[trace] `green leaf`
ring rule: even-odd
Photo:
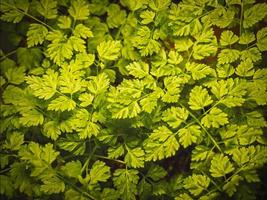
[[[257,32],[257,43],[256,43],[258,48],[259,48],[260,51],[267,51],[267,27],[265,27],[263,28]]]
[[[229,77],[234,74],[235,70],[233,66],[229,64],[225,64],[223,65],[218,65],[216,70],[217,70],[218,77],[223,78]]]
[[[186,193],[182,193],[184,194],[180,194],[179,196],[175,197],[175,200],[194,200],[190,197],[191,196]]]
[[[70,28],[72,23],[72,19],[70,17],[66,16],[59,16],[57,20],[58,20],[57,26],[58,24],[59,28],[64,29],[68,29]]]
[[[118,191],[120,195],[121,199],[128,200],[134,200],[136,199],[135,195],[137,195],[137,184],[139,179],[137,170],[129,169],[131,170],[125,169],[118,169],[114,172],[113,177],[114,175],[113,182]]]
[[[60,111],[62,112],[67,110],[68,111],[73,110],[76,106],[76,102],[66,96],[61,96],[57,98],[51,101],[51,102],[48,106],[48,110]]]
[[[57,142],[57,146],[58,144],[59,148],[72,153],[75,155],[83,155],[85,151],[86,147],[85,141],[79,139],[77,135],[69,134],[67,134],[66,138],[60,138]]]
[[[5,175],[0,175],[0,194],[3,195],[5,194],[6,195],[9,197],[12,197],[14,193],[12,192],[14,192],[12,180],[10,179],[11,178]]]
[[[31,110],[26,110],[22,113],[22,117],[20,119],[20,123],[25,126],[29,127],[31,126],[35,126],[42,125],[44,121],[44,117],[43,114],[38,111],[38,110],[33,109]]]
[[[125,150],[123,147],[123,145],[121,145],[117,147],[112,147],[108,148],[108,157],[113,159],[117,159],[118,158],[124,154]]]
[[[242,35],[241,35],[239,40],[239,44],[249,44],[254,41],[255,41],[256,37],[255,39],[255,34],[251,32],[244,32],[246,33],[242,33]]]
[[[197,145],[192,152],[192,161],[202,161],[206,159],[207,159],[208,155],[210,157],[212,157],[214,153],[207,147],[202,145]]]
[[[233,157],[233,159],[236,163],[237,165],[241,167],[242,166],[246,164],[248,161],[249,163],[250,157],[249,153],[250,153],[248,149],[244,147],[240,147],[242,148],[237,148],[235,149],[231,152]]]
[[[119,5],[115,4],[110,4],[107,9],[108,16],[107,19],[107,23],[110,28],[117,28],[124,23],[124,22],[126,18],[126,14],[125,10],[121,10]]]
[[[126,66],[126,68],[129,72],[129,74],[130,74],[137,78],[141,78],[139,79],[146,77],[144,76],[148,76],[149,72],[149,65],[146,63],[141,61],[139,62],[134,62]]]
[[[36,8],[39,13],[47,19],[53,19],[57,17],[57,1],[53,0],[42,0],[39,2],[37,2]]]
[[[110,84],[109,78],[108,78],[107,74],[103,73],[102,73],[98,75],[93,77],[90,77],[91,79],[88,84],[88,90],[92,93],[96,95],[103,93],[107,90]]]
[[[149,161],[153,160],[154,161],[173,156],[177,150],[178,150],[180,145],[179,144],[171,130],[169,130],[166,126],[162,126],[153,131],[153,132],[145,142],[144,141],[144,146],[146,154],[146,160]]]
[[[148,24],[152,22],[153,22],[155,15],[156,14],[152,11],[147,10],[143,11],[140,15],[140,16],[142,19],[141,23],[144,24]]]
[[[58,78],[58,73],[53,71],[54,70],[48,70],[46,74],[42,78],[35,76],[30,76],[26,77],[26,81],[29,85],[29,87],[33,90],[33,94],[38,97],[41,98],[46,99],[46,100],[51,98],[55,94],[57,90]]]
[[[202,109],[207,106],[211,104],[213,101],[208,93],[207,89],[206,89],[201,86],[196,86],[191,90],[190,94],[189,103],[191,109],[194,110],[198,110]]]
[[[130,167],[137,168],[144,167],[144,157],[145,153],[144,150],[139,147],[132,149],[131,149],[127,147],[126,150],[127,148],[127,153],[124,159],[128,166]]]
[[[169,0],[153,0],[149,1],[149,7],[154,10],[157,11],[163,10],[167,8],[168,8],[169,4],[170,6],[171,1]]]
[[[65,184],[62,180],[57,177],[51,177],[47,179],[44,179],[43,182],[43,186],[42,184],[40,190],[48,194],[57,194],[62,192],[65,191]]]
[[[32,23],[29,28],[27,34],[27,43],[28,47],[31,47],[36,45],[41,44],[43,43],[48,33],[48,31],[46,27],[40,24]]]
[[[175,65],[177,65],[183,61],[183,58],[179,53],[172,50],[170,52],[169,50],[168,59],[168,63]]]
[[[99,182],[105,182],[109,179],[111,175],[110,174],[110,167],[106,166],[106,164],[104,162],[100,161],[96,161],[92,166],[92,167],[89,174],[89,183],[91,184],[95,184]]]
[[[254,48],[247,49],[242,51],[241,54],[241,60],[243,60],[243,61],[247,59],[249,59],[253,62],[256,62],[261,60],[262,58],[261,53],[257,47],[252,47]]]
[[[208,114],[204,116],[201,120],[201,122],[205,127],[210,128],[210,127],[219,128],[220,125],[224,125],[228,123],[229,123],[228,118],[226,113],[225,113],[220,109],[216,107],[215,107],[211,109]]]
[[[198,196],[200,194],[209,187],[210,181],[209,177],[203,175],[193,174],[194,175],[190,176],[184,180],[184,188],[188,189],[190,193],[194,195],[194,196]]]
[[[242,177],[238,175],[234,175],[230,180],[231,181],[229,181],[223,186],[223,190],[226,191],[226,192],[230,197],[234,195],[233,194],[237,191],[237,186],[238,186],[240,181],[244,179]]]
[[[178,128],[181,124],[181,123],[185,122],[188,117],[189,113],[185,108],[175,107],[171,107],[163,112],[162,116],[162,120],[168,123],[168,125],[172,127],[173,128]]]
[[[76,51],[77,52],[85,53],[86,51],[85,41],[82,39],[76,36],[72,36],[68,39],[67,43],[71,46],[72,50]]]
[[[6,79],[7,77],[8,82],[13,84],[18,85],[24,82],[25,76],[25,68],[23,67],[20,67],[16,68],[9,68],[5,73]]]
[[[131,118],[135,117],[142,111],[139,104],[135,101],[129,104],[130,105],[122,106],[118,106],[115,112],[115,109],[112,110],[114,110],[113,113],[113,117],[118,119]]]
[[[235,73],[240,76],[243,77],[249,77],[254,75],[254,71],[255,71],[253,67],[254,67],[252,61],[249,59],[247,59],[243,61],[237,66]]]
[[[121,47],[122,47],[120,41],[113,41],[109,40],[109,41],[106,42],[106,41],[100,43],[97,47],[97,51],[99,55],[100,59],[107,60],[114,60],[118,59],[120,55]]]
[[[82,165],[80,161],[78,160],[74,161],[71,161],[66,163],[61,169],[65,174],[69,177],[77,178],[80,174],[81,176],[82,169]]]
[[[223,155],[224,154],[216,154],[213,158],[211,162],[211,166],[209,171],[210,171],[212,176],[216,178],[216,177],[220,177],[224,176],[229,173],[233,171],[234,169],[234,168],[228,157]]]
[[[221,64],[231,63],[235,61],[239,58],[240,54],[240,52],[238,50],[234,49],[223,49],[218,55],[218,63]]]
[[[44,124],[44,135],[46,135],[46,136],[51,138],[53,140],[57,140],[58,138],[61,134],[60,127],[59,129],[59,124],[55,121],[50,121]]]
[[[96,136],[99,134],[100,129],[99,125],[93,122],[89,121],[88,121],[85,127],[81,128],[78,130],[79,134],[79,137],[82,139],[91,138],[93,135]]]
[[[162,167],[158,165],[154,165],[156,164],[152,165],[152,167],[150,167],[147,173],[147,177],[151,178],[154,181],[159,181],[159,180],[164,178],[167,174],[167,171]]]
[[[199,80],[206,77],[214,72],[208,65],[196,63],[195,62],[189,63],[190,62],[186,63],[186,70],[191,73],[192,78],[195,80]]]
[[[267,4],[265,3],[258,3],[249,8],[244,11],[244,14],[243,27],[246,28],[252,27],[254,25],[258,22],[262,20],[267,14]]]
[[[216,54],[217,50],[217,46],[212,44],[198,44],[193,46],[193,57],[194,59],[199,60],[204,59],[206,57],[211,56]]]
[[[18,132],[14,132],[11,134],[9,134],[5,142],[4,147],[7,149],[13,150],[14,151],[19,150],[21,146],[24,142],[24,135],[22,133]]]
[[[1,20],[8,22],[10,22],[17,23],[21,21],[24,16],[27,12],[29,8],[29,4],[28,0],[4,0],[0,2],[0,9],[3,14],[1,16]]]
[[[201,130],[199,126],[195,125],[192,125],[186,128],[179,129],[178,133],[180,138],[179,137],[179,142],[184,146],[182,147],[186,148],[192,144],[193,143],[197,143],[197,140],[200,138],[201,134]]]
[[[227,30],[227,31],[222,32],[220,39],[220,44],[223,46],[231,45],[237,42],[239,38],[231,31]]]
[[[83,0],[72,0],[71,2],[71,6],[68,10],[69,14],[76,20],[84,20],[88,19],[90,13],[89,12],[89,5]]]
[[[76,25],[76,26],[73,32],[74,36],[83,38],[84,39],[91,37],[93,37],[93,34],[90,28],[85,26],[86,25],[80,24]]]
[[[79,99],[81,102],[79,105],[82,107],[86,107],[92,104],[94,97],[92,94],[86,93],[82,93],[81,95],[80,93]]]

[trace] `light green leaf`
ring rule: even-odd
[[[162,126],[153,131],[153,132],[145,142],[144,141],[144,146],[146,154],[146,160],[149,161],[153,160],[154,161],[173,156],[177,150],[178,150],[180,145],[179,144],[171,130],[169,130],[166,126]]]
[[[235,73],[240,76],[243,77],[248,77],[253,76],[255,70],[252,68],[254,67],[252,61],[249,59],[247,59],[243,61],[237,66]]]
[[[71,161],[66,163],[61,169],[65,174],[69,177],[77,178],[80,174],[81,176],[82,169],[82,165],[80,161],[78,160],[74,161]]]
[[[99,55],[100,59],[113,60],[117,60],[120,55],[120,51],[122,46],[121,45],[120,41],[113,41],[109,40],[109,41],[106,42],[106,41],[100,43],[97,47],[97,51]]]
[[[174,198],[176,199],[174,200],[194,200],[190,197],[191,196],[186,193],[183,193],[178,196]]]
[[[108,157],[114,159],[116,159],[123,155],[125,151],[123,147],[123,145],[121,145],[117,147],[112,147],[108,148]]]
[[[134,102],[130,103],[130,104],[125,106],[121,105],[119,105],[115,108],[113,109],[113,113],[112,117],[114,118],[121,119],[127,118],[131,118],[135,117],[142,111],[139,105],[135,100]]]
[[[188,38],[189,39],[181,39],[175,40],[175,49],[179,52],[188,51],[190,49],[193,44],[192,40]]]
[[[70,28],[72,23],[72,19],[70,17],[66,16],[59,16],[57,20],[58,20],[57,26],[58,24],[59,28],[64,29],[68,29]]]
[[[18,132],[14,132],[11,134],[9,134],[5,142],[4,147],[4,148],[9,149],[13,151],[19,150],[21,146],[24,142],[24,135],[22,133]]]
[[[29,28],[27,34],[27,46],[30,47],[43,43],[48,33],[48,31],[46,27],[40,24],[32,23]]]
[[[18,85],[22,83],[23,81],[24,83],[25,75],[24,73],[26,69],[23,67],[18,67],[16,68],[9,68],[5,73],[5,75],[9,83],[14,83],[12,84]]]
[[[89,180],[89,184],[95,184],[99,182],[105,182],[109,179],[111,175],[110,174],[110,167],[106,166],[106,164],[104,162],[100,161],[96,161],[92,166],[91,171],[90,169]]]
[[[193,174],[194,175],[190,176],[184,180],[184,188],[188,189],[190,193],[194,195],[194,196],[198,196],[200,194],[209,187],[210,181],[209,177],[203,175]]]
[[[196,63],[195,62],[189,63],[190,62],[186,63],[186,70],[190,72],[193,79],[195,80],[199,80],[206,77],[207,76],[213,73],[215,71],[211,69],[208,65]]]
[[[201,130],[199,126],[195,125],[192,125],[186,128],[179,129],[178,133],[180,138],[179,137],[179,142],[184,146],[182,147],[186,148],[192,144],[195,143],[197,143],[197,140],[200,138],[201,134]]]
[[[210,112],[201,119],[201,122],[205,127],[210,128],[210,127],[219,128],[220,125],[224,125],[228,123],[229,123],[228,118],[226,113],[225,113],[220,109],[216,107],[215,107],[211,109]]]
[[[237,34],[236,36],[232,31],[226,30],[228,31],[223,31],[220,38],[220,42],[222,46],[232,45],[233,44],[237,42],[239,38],[238,38]]]
[[[137,170],[129,169],[131,170],[125,169],[118,169],[114,172],[113,177],[114,177],[113,180],[114,185],[117,189],[120,195],[121,199],[128,200],[134,200],[136,199],[137,191],[137,184],[139,179]]]
[[[190,94],[189,101],[190,108],[193,110],[198,110],[202,109],[207,106],[211,104],[213,101],[208,93],[207,89],[203,88],[201,87],[203,86],[196,86],[191,90]]]
[[[172,51],[169,51],[168,58],[168,63],[170,64],[177,65],[183,61],[183,57],[177,52],[173,51],[175,50],[170,50]]]
[[[48,55],[57,65],[61,65],[65,60],[66,59],[70,59],[72,57],[73,53],[73,48],[71,43],[69,42],[63,41],[65,42],[56,42],[56,40],[54,40],[53,43],[49,44],[47,50]]]
[[[58,78],[58,73],[53,71],[54,70],[48,70],[46,74],[41,78],[36,76],[32,76],[26,77],[26,81],[29,85],[29,87],[33,90],[33,94],[38,97],[41,98],[46,99],[46,100],[51,98],[55,94],[57,90]]]
[[[250,7],[244,11],[244,14],[243,27],[246,28],[252,27],[254,25],[258,22],[262,20],[267,14],[267,4],[265,3],[259,3],[257,4],[256,4],[251,7]]]
[[[255,34],[251,32],[244,32],[246,33],[242,33],[242,35],[241,35],[239,40],[239,44],[249,44],[254,41],[255,41],[256,37],[255,39]]]
[[[84,39],[91,37],[93,37],[93,34],[90,28],[85,26],[86,25],[80,24],[76,25],[76,26],[73,32],[74,36],[83,38]]]
[[[126,14],[125,10],[121,10],[119,5],[117,4],[110,4],[107,9],[108,16],[107,19],[107,23],[110,28],[117,28],[124,23],[124,22],[126,18]]]
[[[42,184],[40,190],[46,193],[47,194],[57,194],[62,192],[65,191],[65,184],[62,180],[55,176],[51,177],[47,179],[42,180],[43,184],[43,186]]]
[[[126,68],[129,72],[129,74],[130,74],[137,78],[143,78],[149,74],[149,65],[146,63],[141,61],[139,62],[134,62],[126,66]]]
[[[223,155],[224,154],[216,154],[213,158],[211,162],[211,166],[209,171],[210,171],[212,176],[216,178],[216,177],[220,177],[224,176],[229,173],[233,171],[234,169],[234,168],[228,157]]]
[[[41,0],[38,2],[37,0],[37,4],[36,8],[39,13],[43,16],[48,19],[53,19],[57,17],[57,1],[53,0]]]
[[[148,24],[152,22],[153,22],[154,16],[155,18],[155,13],[152,11],[146,10],[142,12],[141,12],[140,16],[142,19],[141,23],[144,24]]]
[[[157,11],[163,10],[167,8],[168,8],[169,4],[170,6],[171,1],[169,0],[150,0],[149,3],[149,7],[154,10]]]
[[[125,157],[124,160],[127,164],[130,167],[137,168],[144,167],[144,157],[145,153],[144,150],[139,147],[132,149],[131,149],[127,147],[128,148],[126,148],[128,152]]]
[[[69,14],[76,20],[84,20],[88,19],[90,13],[89,12],[89,7],[87,3],[83,0],[72,0],[71,5],[71,6],[68,10]]]
[[[79,95],[79,99],[81,102],[79,105],[82,107],[86,107],[92,104],[94,97],[92,94],[87,93],[83,93]]]
[[[58,140],[56,139],[60,136],[61,132],[59,126],[59,124],[55,121],[50,121],[44,124],[44,135],[46,135],[46,136],[51,138],[53,140]]]
[[[214,44],[198,44],[193,46],[193,58],[197,60],[200,60],[206,57],[211,56],[216,54],[217,50],[217,46]]]
[[[86,51],[85,41],[82,39],[76,36],[72,36],[68,39],[67,44],[68,42],[69,46],[71,46],[72,50],[76,50],[74,51],[79,52],[85,53]]]
[[[69,98],[70,97],[65,96],[61,96],[57,98],[51,101],[51,102],[48,106],[48,110],[60,111],[62,112],[67,110],[68,111],[73,110],[76,106],[76,102]]]
[[[256,43],[258,48],[259,48],[260,51],[267,51],[267,27],[265,27],[263,28],[257,32],[257,43]]]
[[[100,73],[99,75],[92,77],[90,77],[91,79],[88,84],[88,90],[92,93],[96,95],[103,93],[107,90],[110,84],[108,76],[104,73]]]
[[[86,124],[86,126],[81,128],[78,130],[79,138],[82,139],[91,138],[93,135],[96,136],[99,134],[100,129],[99,125],[93,122],[89,121]]]
[[[35,126],[42,125],[44,121],[44,117],[43,114],[38,111],[34,109],[30,110],[27,110],[22,113],[22,117],[20,119],[20,123],[25,126],[29,127],[31,126]]]
[[[243,60],[243,61],[247,59],[249,59],[253,62],[256,62],[261,60],[262,58],[261,53],[257,47],[252,47],[254,48],[247,49],[242,51],[241,54],[241,60]]]
[[[185,122],[188,117],[189,113],[185,108],[175,107],[171,107],[163,112],[162,116],[162,120],[168,123],[172,128],[176,128],[180,126],[181,124],[181,123]]]
[[[231,63],[235,61],[239,58],[240,54],[240,52],[238,50],[234,49],[223,49],[218,55],[218,63],[221,64]]]

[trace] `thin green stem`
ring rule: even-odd
[[[125,162],[120,160],[114,159],[107,157],[99,155],[93,155],[94,157],[101,158],[106,160],[110,160],[121,164],[126,165],[126,163]]]
[[[242,32],[243,20],[243,9],[244,5],[243,7],[243,1],[241,1],[241,5],[239,6],[241,6],[240,17],[240,23],[239,32],[241,33],[239,33],[241,37]]]
[[[1,61],[14,54],[17,52],[17,49],[14,50],[6,54],[0,58],[0,62]]]
[[[221,153],[223,153],[223,152],[220,147],[216,141],[212,136],[207,130],[201,123],[198,118],[183,105],[184,104],[179,103],[181,107],[186,108],[184,109],[188,110],[189,114],[198,124],[204,131],[208,136],[212,142]]]
[[[50,30],[54,30],[54,28],[47,24],[37,18],[26,12],[16,7],[4,2],[1,2],[6,5],[4,6],[9,6],[10,8],[14,9],[23,14],[29,17],[43,25],[50,29]]]

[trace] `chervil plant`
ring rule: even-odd
[[[161,0],[28,0],[0,0],[2,39],[0,65],[1,98],[0,195],[5,199],[18,199],[117,200],[189,200],[236,199],[240,200],[263,199],[265,194],[264,171],[267,160],[266,123],[264,110],[267,102],[267,72],[266,68],[267,34],[267,4],[250,0],[185,0],[181,1]]]

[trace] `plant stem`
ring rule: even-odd
[[[1,61],[14,54],[17,52],[17,49],[14,50],[6,54],[0,58],[0,62]]]
[[[184,104],[179,103],[181,107],[186,108],[184,109],[188,110],[189,114],[199,125],[204,131],[208,136],[216,147],[222,154],[223,152],[220,147],[216,141],[212,136],[201,123],[198,118],[183,105]]]
[[[241,33],[239,33],[241,37],[242,32],[243,20],[243,1],[241,1],[241,5],[239,6],[241,6],[240,17],[240,23],[239,32]]]

